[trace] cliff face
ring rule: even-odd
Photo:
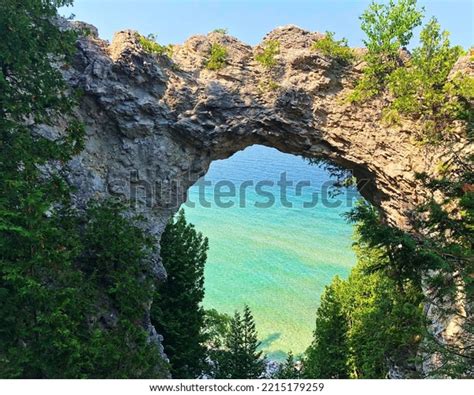
[[[343,98],[360,76],[363,66],[361,62],[347,66],[311,50],[312,43],[322,37],[319,33],[311,33],[294,26],[276,28],[263,40],[279,40],[280,48],[276,66],[268,71],[254,60],[254,54],[261,50],[261,46],[251,47],[230,36],[217,33],[192,37],[182,45],[174,46],[172,58],[144,53],[133,31],[123,31],[116,34],[111,44],[99,39],[94,28],[90,27],[90,34],[78,40],[77,53],[72,67],[62,71],[71,87],[79,88],[84,93],[76,113],[86,126],[86,149],[69,164],[70,181],[77,187],[76,201],[80,206],[92,197],[118,196],[134,201],[146,218],[149,231],[159,237],[168,220],[184,201],[187,189],[206,172],[212,160],[225,158],[252,144],[268,145],[287,153],[326,158],[352,171],[358,179],[368,181],[360,192],[370,201],[382,209],[388,222],[402,228],[408,229],[409,210],[422,201],[425,191],[415,178],[417,172],[436,173],[436,167],[456,153],[472,152],[472,146],[459,138],[442,147],[416,146],[413,139],[419,126],[407,121],[398,126],[385,126],[380,118],[388,100],[387,96],[356,106],[343,103]],[[227,64],[219,71],[209,71],[205,67],[212,43],[221,43],[228,51]],[[166,275],[157,255],[154,264],[157,277],[163,279]],[[472,70],[472,64],[463,64],[464,70]],[[44,129],[44,133],[55,134],[55,130]]]

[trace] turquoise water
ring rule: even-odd
[[[356,260],[351,247],[352,226],[346,223],[342,215],[359,197],[356,191],[350,190],[328,202],[333,204],[339,200],[342,204],[336,208],[325,207],[321,200],[321,193],[329,179],[328,173],[319,167],[309,164],[302,158],[282,153],[275,149],[261,146],[253,146],[234,154],[230,159],[213,162],[204,179],[213,183],[205,188],[194,185],[189,192],[188,201],[184,206],[189,221],[209,239],[210,247],[205,273],[206,295],[204,301],[205,308],[213,308],[230,314],[248,304],[253,311],[264,350],[274,359],[280,359],[283,354],[291,350],[296,354],[302,353],[311,341],[316,311],[322,291],[335,275],[346,277]],[[271,207],[261,208],[255,207],[255,202],[268,202],[267,198],[256,193],[255,187],[246,187],[245,199],[223,197],[221,201],[234,203],[233,207],[227,208],[219,207],[215,200],[214,185],[220,180],[229,180],[236,186],[237,194],[242,183],[247,180],[255,183],[262,180],[278,182],[282,172],[286,172],[288,181],[293,181],[293,185],[287,189],[287,201],[293,203],[293,208],[286,207],[280,196],[280,186],[264,186],[263,190],[273,192],[276,201]],[[303,202],[311,202],[314,193],[319,193],[319,202],[314,208],[303,208]],[[294,186],[299,181],[309,181],[312,186],[303,188],[299,194]],[[198,203],[200,190],[210,205]],[[197,203],[194,208],[189,207],[189,202]],[[221,187],[225,192],[230,187]]]

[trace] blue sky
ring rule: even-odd
[[[193,34],[206,33],[216,28],[227,28],[230,34],[249,44],[257,44],[267,32],[278,26],[289,24],[294,24],[309,30],[323,32],[327,30],[336,32],[336,37],[347,37],[351,46],[361,46],[363,37],[360,27],[358,17],[371,1],[367,0],[199,0],[75,0],[75,6],[61,10],[64,15],[75,14],[76,19],[91,23],[97,27],[102,38],[111,39],[114,32],[128,28],[137,30],[144,34],[152,33],[157,34],[159,43],[181,43]],[[474,44],[474,29],[473,24],[474,0],[435,0],[425,1],[419,0],[419,4],[425,7],[427,17],[436,16],[444,29],[450,31],[452,43],[468,48]]]

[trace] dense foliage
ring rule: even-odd
[[[77,331],[78,322],[68,319],[69,315],[75,316],[75,301],[81,282],[81,276],[70,268],[81,244],[76,233],[67,230],[74,226],[67,210],[52,206],[67,200],[67,186],[57,174],[45,183],[39,166],[50,160],[64,161],[80,144],[80,132],[76,130],[61,141],[50,141],[33,134],[24,122],[27,116],[37,122],[43,122],[70,108],[71,102],[64,95],[65,86],[58,71],[51,68],[48,55],[59,57],[71,54],[74,35],[61,33],[50,21],[56,14],[56,6],[69,5],[70,1],[26,1],[21,3],[12,0],[0,2],[0,28],[2,39],[0,46],[0,192],[0,345],[0,377],[50,377],[72,368],[77,360],[78,340],[67,335]]]
[[[439,140],[447,135],[454,119],[463,119],[472,122],[472,113],[469,102],[474,96],[474,79],[459,74],[450,79],[448,77],[455,63],[464,52],[460,46],[450,46],[449,35],[446,31],[441,32],[439,22],[434,18],[429,21],[420,34],[421,46],[414,50],[407,66],[395,70],[388,78],[390,91],[395,96],[390,108],[402,114],[414,117],[422,121],[424,137]]]
[[[150,264],[155,242],[140,228],[140,221],[116,202],[93,202],[81,213],[72,208],[69,189],[59,168],[83,148],[81,125],[73,116],[74,95],[67,91],[58,68],[51,67],[51,60],[60,67],[68,67],[77,33],[61,30],[54,24],[57,7],[71,4],[71,0],[3,0],[0,4],[0,266],[0,378],[139,378],[166,377],[168,369],[155,343],[150,341],[147,311],[153,298],[151,320],[162,335],[174,377],[193,378],[204,374],[218,378],[259,378],[264,374],[265,364],[250,308],[231,317],[212,311],[204,312],[200,304],[204,296],[203,271],[208,247],[207,240],[186,222],[183,211],[169,223],[161,239],[161,254],[169,279],[156,289]],[[473,328],[462,308],[448,301],[473,298],[473,278],[474,210],[472,158],[454,158],[439,166],[439,179],[418,175],[432,195],[415,213],[414,222],[419,238],[383,223],[374,209],[362,204],[348,216],[358,226],[356,247],[359,262],[347,281],[336,278],[326,289],[317,312],[314,339],[305,356],[304,376],[314,378],[339,377],[380,378],[396,367],[407,376],[418,376],[419,355],[438,355],[443,364],[430,374],[464,378],[472,375],[473,351],[469,343],[445,344],[431,330],[421,310],[424,302],[436,304],[440,315],[458,316],[467,334],[473,335]],[[367,36],[366,69],[351,98],[356,101],[374,96],[387,84],[394,99],[389,109],[392,120],[401,115],[421,120],[429,137],[445,138],[454,119],[472,121],[473,78],[448,75],[463,50],[451,46],[447,35],[433,18],[419,36],[421,44],[407,61],[402,59],[399,52],[409,42],[422,17],[414,0],[402,0],[382,5],[373,3],[362,17],[362,28]],[[330,32],[314,45],[317,50],[346,62],[352,55],[345,40],[336,40]],[[279,41],[267,41],[255,59],[269,71],[278,63]],[[69,126],[53,139],[42,137],[36,127],[49,128],[60,116],[69,118]],[[225,48],[214,43],[207,67],[214,71],[224,66],[227,55]],[[138,38],[147,53],[170,55],[170,48],[159,45],[154,36]],[[296,379],[300,375],[291,353],[275,377]],[[276,89],[277,85],[270,80],[268,89]],[[422,295],[422,286],[430,291]]]
[[[349,377],[349,355],[348,332],[348,318],[344,310],[344,302],[341,297],[342,293],[341,288],[344,284],[337,276],[330,285],[326,287],[325,291],[321,297],[320,306],[317,311],[316,326],[313,342],[306,352],[306,358],[304,362],[304,369],[305,377],[312,378],[337,378],[341,379]]]
[[[416,8],[416,0],[391,0],[387,3],[380,3],[372,2],[369,7],[361,16],[361,27],[366,36],[364,43],[367,49],[365,57],[366,64],[363,77],[350,97],[350,101],[361,101],[371,97],[380,92],[384,87],[390,73],[402,65],[400,50],[408,45],[413,35],[413,29],[422,23],[423,12]]]
[[[208,240],[195,230],[194,225],[188,224],[185,217],[184,210],[181,210],[175,218],[170,220],[161,238],[161,256],[168,275],[167,281],[159,285],[153,301],[151,313],[152,322],[160,334],[164,336],[164,343],[165,351],[170,360],[172,376],[176,378],[195,378],[202,373],[204,366],[205,354],[203,330],[205,317],[203,309],[200,305],[204,297],[204,266],[207,258]]]
[[[167,373],[167,367],[158,351],[157,345],[149,341],[148,332],[144,326],[148,311],[147,307],[154,294],[153,274],[150,265],[151,255],[155,247],[155,240],[144,233],[140,226],[140,218],[127,218],[123,216],[123,207],[118,203],[107,202],[100,204],[92,204],[87,211],[85,218],[80,218],[84,223],[82,227],[81,236],[83,247],[77,263],[85,282],[83,289],[84,294],[77,298],[76,302],[84,303],[88,308],[84,315],[90,319],[86,332],[82,334],[82,363],[86,363],[86,376],[92,378],[139,378],[164,377]],[[106,300],[104,306],[96,301]]]
[[[69,5],[71,1],[8,0],[0,2],[0,31],[3,39],[0,45],[0,365],[0,378],[53,378],[162,377],[165,371],[158,348],[149,342],[143,323],[146,316],[146,302],[151,299],[150,284],[141,280],[147,272],[151,245],[135,222],[123,218],[121,209],[114,205],[92,205],[85,214],[74,211],[70,203],[70,189],[58,168],[82,149],[82,127],[72,116],[73,96],[68,95],[59,70],[51,66],[51,59],[66,67],[73,52],[76,35],[73,31],[62,31],[54,24],[57,6]],[[52,140],[44,137],[34,128],[41,123],[45,129],[53,124],[59,114],[70,117],[69,127]]]
[[[401,0],[397,2],[392,0],[386,4],[372,3],[361,17],[363,30],[367,37],[365,41],[367,52],[364,58],[366,65],[354,91],[346,98],[351,102],[365,101],[383,91],[387,85],[393,97],[392,103],[385,109],[383,117],[386,123],[395,124],[401,122],[401,116],[408,116],[420,122],[421,134],[415,137],[424,142],[433,142],[448,138],[453,128],[453,121],[457,119],[467,121],[467,133],[471,136],[474,122],[471,102],[474,95],[474,78],[460,74],[450,75],[455,63],[464,52],[460,46],[451,46],[448,33],[442,30],[434,17],[425,25],[420,35],[420,46],[414,49],[412,54],[407,53],[406,47],[413,36],[413,29],[421,24],[423,10],[416,9],[416,0]]]
[[[431,201],[421,207],[417,226],[420,233],[430,234],[421,241],[402,231],[382,223],[376,210],[365,204],[359,205],[348,217],[357,224],[357,241],[355,245],[359,261],[346,282],[336,278],[321,297],[321,305],[318,309],[313,344],[308,348],[304,362],[304,375],[310,378],[351,377],[358,378],[385,378],[390,370],[406,377],[420,377],[420,357],[427,359],[436,354],[442,361],[441,367],[428,373],[433,376],[470,377],[473,354],[469,344],[445,344],[431,329],[430,323],[423,313],[423,303],[435,303],[441,317],[466,315],[460,307],[452,309],[461,292],[468,300],[472,300],[473,292],[472,279],[468,273],[472,273],[473,211],[473,192],[466,190],[467,181],[472,182],[472,170],[462,169],[458,164],[456,180],[449,178],[426,181],[434,196],[436,191],[443,190],[447,199],[442,202]],[[462,210],[454,216],[449,210],[449,203],[456,199]],[[465,320],[463,326],[467,336],[472,336],[473,329],[469,321]],[[422,286],[430,288],[429,299],[422,293]],[[430,270],[431,276],[425,275]]]
[[[415,375],[414,362],[417,348],[423,333],[422,295],[420,287],[415,281],[407,279],[400,281],[390,273],[390,259],[384,247],[369,247],[368,243],[360,237],[357,244],[358,262],[347,281],[343,281],[337,278],[327,288],[321,300],[321,305],[317,313],[315,336],[312,346],[307,350],[305,362],[305,376],[310,377],[317,377],[385,378],[391,368],[402,366],[404,377]],[[368,209],[361,215],[374,216],[373,209]]]

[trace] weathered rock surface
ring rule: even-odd
[[[415,145],[414,140],[418,127],[414,122],[404,121],[401,126],[386,127],[380,119],[389,97],[385,96],[361,105],[344,104],[343,99],[360,76],[362,67],[360,63],[347,66],[310,49],[311,44],[323,35],[306,31],[294,26],[275,28],[264,40],[279,40],[281,49],[274,69],[267,70],[254,60],[254,54],[261,48],[247,45],[228,35],[217,33],[192,37],[183,44],[174,47],[172,59],[143,52],[134,31],[122,31],[116,34],[111,44],[99,39],[94,29],[77,43],[77,55],[71,68],[63,70],[65,77],[71,86],[82,90],[84,94],[77,112],[85,124],[87,136],[85,151],[70,163],[70,180],[78,187],[77,202],[81,205],[92,197],[118,196],[136,201],[137,207],[145,214],[150,232],[159,236],[169,218],[185,199],[187,189],[206,172],[212,160],[225,158],[252,144],[268,145],[287,153],[325,158],[352,170],[357,179],[370,181],[360,192],[371,202],[381,208],[389,222],[402,228],[409,228],[409,210],[422,201],[425,191],[415,178],[417,172],[436,173],[436,167],[456,153],[472,152],[472,146],[459,137],[443,147]],[[217,42],[228,49],[227,65],[217,72],[205,69],[211,44]],[[158,278],[165,278],[165,272],[156,256],[155,268]],[[463,71],[473,66],[464,59]],[[272,90],[270,80],[279,85]]]

